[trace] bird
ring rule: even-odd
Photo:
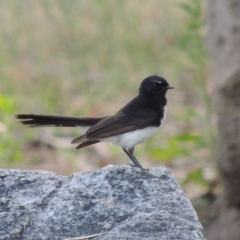
[[[80,149],[100,142],[110,142],[121,147],[136,167],[143,168],[133,153],[134,153],[135,146],[143,142],[154,134],[163,123],[165,121],[166,113],[166,107],[167,103],[166,94],[169,89],[175,89],[164,78],[156,75],[152,75],[147,77],[141,82],[138,95],[112,116],[94,118],[90,117],[80,117],[82,118],[64,116],[52,115],[21,114],[17,114],[16,117],[20,122],[31,127],[82,127],[86,130],[84,134],[71,141],[72,144],[78,144],[76,149]]]

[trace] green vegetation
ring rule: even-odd
[[[17,110],[15,100],[9,97],[2,95],[0,95],[0,109],[1,115],[0,129],[1,135],[0,148],[0,152],[1,162],[5,162],[3,163],[14,161],[20,161],[20,160],[22,156],[21,152],[18,146],[20,143],[19,139],[14,139],[11,134],[8,133],[14,129],[13,125],[13,121],[11,121],[11,119],[16,111]]]
[[[172,1],[152,0],[145,3],[134,0],[130,1],[95,0],[89,1],[46,1],[42,0],[36,1],[27,0],[23,1],[8,0],[0,3],[0,13],[2,25],[0,36],[0,132],[1,136],[0,153],[0,165],[7,166],[12,163],[26,158],[27,152],[22,151],[23,144],[37,138],[37,134],[43,130],[29,130],[18,124],[14,118],[14,113],[40,113],[79,116],[88,115],[92,116],[112,114],[136,94],[136,89],[143,78],[151,74],[163,75],[176,89],[168,94],[168,117],[160,133],[141,146],[137,148],[139,159],[154,160],[153,164],[170,164],[184,158],[184,164],[193,164],[199,161],[204,165],[211,159],[212,138],[213,134],[211,119],[210,103],[207,91],[207,58],[204,46],[204,17],[200,0],[176,0]],[[87,150],[75,151],[73,147],[69,145],[66,149],[61,147],[56,150],[68,161],[76,160],[80,155],[87,159],[95,158]],[[80,135],[78,129],[55,129],[49,133],[60,138]],[[113,146],[108,146],[111,151],[108,155],[109,159],[113,158],[126,160],[123,156],[122,152]],[[192,180],[192,176],[203,176],[199,172],[202,168],[197,164],[187,178]],[[103,160],[99,165],[105,165],[106,153]]]

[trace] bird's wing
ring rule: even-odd
[[[126,115],[125,113],[121,112],[111,117],[108,117],[104,119],[97,123],[89,129],[88,130],[84,135],[72,141],[74,142],[71,143],[75,143],[84,141],[92,139],[100,139],[109,137],[117,135],[136,130],[141,129],[147,127],[152,124],[156,120],[157,116],[156,112],[150,109],[145,109],[145,110],[129,113],[129,111]]]

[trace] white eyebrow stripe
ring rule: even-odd
[[[152,81],[158,83],[158,84],[162,84],[162,81],[158,81],[154,79],[152,79]]]

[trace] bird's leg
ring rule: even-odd
[[[135,165],[137,167],[142,168],[142,167],[136,158],[133,154],[134,148],[133,148],[129,150],[125,149],[123,149],[124,151],[132,161]]]
[[[128,152],[133,155],[134,149],[134,147],[130,149],[129,148]]]

